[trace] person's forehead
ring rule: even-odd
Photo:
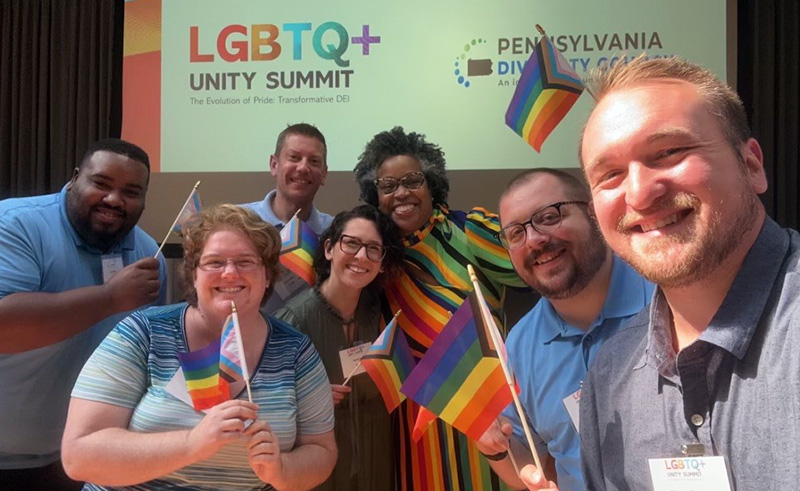
[[[384,160],[378,168],[378,173],[379,177],[391,177],[400,178],[411,173],[422,171],[422,165],[418,159],[409,155],[394,155]]]
[[[325,144],[317,138],[301,134],[288,134],[284,141],[283,150],[302,151],[309,151],[324,154],[326,150]]]
[[[372,221],[359,217],[354,217],[345,224],[342,230],[342,233],[347,235],[359,237],[362,236],[368,236],[372,239],[376,238],[380,241],[380,235],[378,232],[376,224]]]
[[[566,188],[561,180],[550,174],[541,173],[533,176],[523,183],[519,184],[505,194],[501,200],[500,205],[501,222],[508,223],[529,218],[533,213],[549,205],[562,201],[568,200]]]
[[[82,165],[81,172],[84,176],[89,176],[99,174],[105,174],[124,173],[132,178],[147,177],[148,170],[144,163],[140,162],[129,157],[128,156],[105,150],[101,150],[92,154],[88,160]]]
[[[596,153],[620,143],[626,143],[632,137],[651,138],[653,134],[664,131],[664,127],[670,127],[672,131],[681,127],[688,128],[707,112],[704,107],[699,92],[695,86],[685,81],[669,79],[655,79],[613,91],[603,97],[591,114],[587,122],[582,142],[583,165],[590,167],[595,163]]]

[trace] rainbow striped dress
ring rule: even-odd
[[[526,286],[514,271],[507,253],[496,237],[499,227],[498,217],[482,208],[475,208],[467,213],[440,207],[434,209],[431,219],[426,225],[404,239],[405,265],[403,273],[386,286],[382,303],[384,318],[388,321],[399,308],[404,313],[397,319],[416,358],[421,358],[446,323],[450,316],[461,304],[472,289],[466,266],[472,263],[489,306],[496,312],[500,311],[506,286]],[[440,420],[430,426],[419,441],[415,442],[411,436],[419,406],[407,400],[393,413],[396,450],[396,476],[398,489],[419,491],[436,490],[481,490],[500,489],[500,483],[474,445],[466,436]]]

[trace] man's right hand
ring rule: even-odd
[[[118,271],[106,284],[115,312],[122,312],[132,310],[157,300],[159,293],[159,260],[149,257],[135,262]]]
[[[508,450],[509,446],[509,439],[512,434],[512,426],[507,418],[500,417],[494,421],[486,431],[476,443],[478,450],[486,455],[494,455]]]

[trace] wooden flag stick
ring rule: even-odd
[[[512,463],[512,465],[518,477],[520,474],[520,469],[513,454],[512,447],[511,449],[511,444],[509,444],[508,453],[510,459]]]
[[[359,361],[356,366],[355,366],[351,372],[342,383],[341,385],[347,385],[348,383],[354,375],[357,370],[361,365],[361,361],[359,359]],[[400,314],[402,311],[400,308],[394,315],[393,319],[392,320],[396,319]]]
[[[599,101],[596,96],[589,86],[585,83],[581,77],[579,76],[587,92],[588,92],[595,102]],[[546,33],[542,26],[538,24],[534,24],[536,28],[541,35],[547,38],[551,45],[553,44],[552,41]],[[577,75],[577,70],[576,73]]]
[[[514,402],[520,420],[535,464],[546,481],[546,476],[533,440],[532,434],[527,422],[522,406],[517,394],[511,373],[503,356],[498,356],[502,368]],[[504,340],[498,339],[499,333],[494,326],[494,322],[489,313],[485,311],[484,306],[485,302],[478,282],[477,277],[471,264],[467,265],[468,272],[477,296],[482,303],[478,308],[484,321],[489,328],[490,334],[497,350],[502,344]]]
[[[242,366],[243,376],[245,383],[249,402],[253,403],[251,388],[249,380],[250,376],[246,361],[246,357],[241,332],[241,328],[239,323],[238,314],[235,304],[232,300],[231,302],[232,312],[232,319],[234,324],[234,328],[236,340],[240,353]]]
[[[347,377],[342,384],[343,385],[347,385],[348,383],[354,375],[357,370],[361,365],[361,364],[360,360]]]
[[[182,215],[185,209],[192,197],[196,190],[199,188],[201,181],[197,181],[180,210],[172,224],[169,229],[166,235],[161,243],[159,248],[153,258],[157,258],[160,253],[178,221]]]

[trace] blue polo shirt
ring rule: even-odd
[[[617,256],[613,256],[612,269],[609,290],[601,312],[587,331],[568,324],[561,318],[545,297],[512,328],[506,343],[510,365],[521,389],[520,400],[528,418],[539,453],[546,451],[555,459],[559,488],[563,491],[586,489],[581,472],[579,435],[562,400],[578,390],[597,351],[628,320],[649,303],[654,287]],[[502,414],[511,419],[515,437],[525,443],[525,435],[513,403]]]
[[[30,468],[46,465],[57,460],[72,387],[84,363],[106,335],[129,312],[122,312],[105,319],[76,335],[56,344],[16,354],[0,355],[0,469]],[[0,298],[19,292],[62,292],[103,283],[102,264],[103,253],[85,243],[68,220],[65,204],[66,186],[59,193],[0,201]],[[125,266],[145,257],[152,257],[158,248],[156,242],[139,227],[135,228],[107,253],[120,254]],[[158,303],[163,304],[166,296],[166,266],[162,255],[160,269],[161,290]]]
[[[262,201],[245,204],[241,205],[254,211],[265,221],[280,229],[286,224],[274,214],[271,205],[272,200],[276,194],[276,190],[271,190]],[[313,204],[309,218],[306,222],[317,235],[321,235],[331,224],[334,218],[331,215],[320,212]]]

